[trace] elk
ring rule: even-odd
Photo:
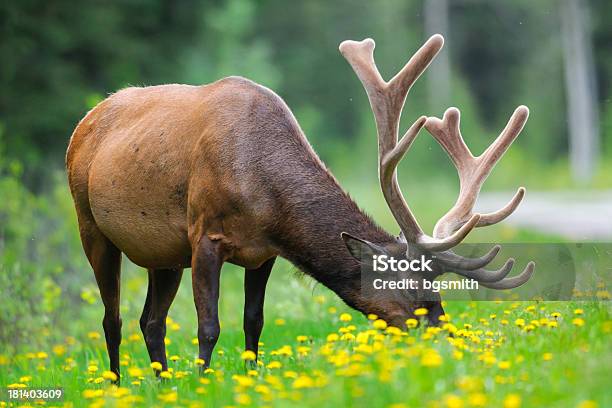
[[[424,254],[435,258],[435,272],[428,280],[448,271],[476,279],[487,287],[504,290],[524,284],[535,270],[532,262],[516,277],[506,278],[514,263],[511,258],[498,272],[483,269],[500,251],[499,245],[480,258],[465,258],[451,251],[474,228],[497,223],[512,213],[525,195],[522,187],[507,206],[492,214],[473,214],[473,208],[483,181],[525,125],[528,109],[519,106],[498,139],[480,156],[474,157],[466,146],[459,131],[459,111],[451,107],[441,119],[419,117],[398,142],[399,118],[409,89],[441,49],[444,38],[435,34],[419,49],[398,74],[387,82],[382,79],[373,60],[374,40],[344,41],[339,48],[364,86],[374,114],[378,136],[380,185],[386,202],[402,231],[398,238],[384,231],[349,198],[314,152],[289,108],[274,92],[247,79],[232,76],[204,86],[172,85],[127,88],[115,93],[88,112],[73,132],[66,158],[68,178],[75,205],[84,251],[93,269],[105,309],[103,324],[111,370],[119,376],[119,347],[121,339],[120,294],[120,266],[122,254],[148,271],[148,289],[140,323],[150,359],[167,369],[164,341],[166,316],[177,291],[184,268],[191,268],[198,324],[199,356],[208,367],[220,331],[218,313],[220,268],[225,261],[244,267],[244,320],[245,348],[256,353],[262,328],[265,288],[276,257],[281,256],[336,293],[344,302],[361,313],[376,314],[393,326],[403,327],[419,306],[428,308],[427,320],[434,325],[444,312],[438,294],[426,301],[410,292],[391,296],[360,285],[360,258],[363,253],[384,253],[408,259]],[[460,175],[460,194],[455,206],[437,223],[432,237],[424,233],[398,187],[396,167],[423,126],[449,154]]]

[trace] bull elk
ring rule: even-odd
[[[245,267],[244,326],[246,349],[257,352],[262,326],[265,288],[276,257],[283,257],[332,290],[351,307],[365,314],[374,313],[392,325],[402,327],[416,308],[427,307],[429,322],[435,324],[444,312],[438,295],[424,302],[409,292],[392,295],[361,286],[359,258],[364,251],[407,259],[425,254],[435,258],[435,277],[448,271],[479,280],[484,286],[497,289],[515,288],[529,279],[535,267],[532,262],[516,277],[505,278],[514,264],[511,258],[498,272],[482,269],[499,253],[499,245],[480,258],[465,258],[451,251],[473,228],[495,224],[514,212],[524,195],[522,187],[507,206],[492,214],[472,213],[480,188],[490,171],[519,133],[528,118],[528,108],[518,107],[503,132],[482,155],[474,158],[459,132],[459,110],[450,108],[442,119],[419,117],[398,142],[399,119],[408,91],[443,46],[443,37],[435,34],[420,48],[396,76],[384,82],[373,61],[374,40],[344,41],[339,48],[364,86],[375,117],[378,136],[380,182],[385,199],[402,232],[398,238],[380,229],[344,192],[311,147],[289,108],[276,93],[245,78],[229,77],[204,86],[170,85],[125,88],[102,101],[82,119],[73,132],[66,159],[68,178],[77,213],[82,245],[95,274],[105,309],[103,323],[111,370],[119,376],[119,347],[121,339],[120,294],[120,264],[122,252],[136,264],[148,269],[148,290],[140,323],[150,358],[167,369],[164,341],[167,312],[176,294],[184,268],[191,268],[198,323],[199,356],[208,365],[220,332],[218,314],[220,268],[225,261]],[[460,193],[456,204],[436,225],[432,237],[424,233],[403,197],[398,184],[396,167],[423,126],[447,152],[460,175]]]

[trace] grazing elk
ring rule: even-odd
[[[482,270],[500,250],[498,245],[482,258],[468,259],[451,252],[473,228],[497,223],[514,211],[525,193],[522,187],[506,207],[492,214],[480,215],[471,213],[481,185],[495,164],[522,129],[528,115],[527,107],[519,107],[498,139],[480,157],[473,157],[459,133],[459,111],[451,107],[441,119],[421,117],[410,127],[402,139],[397,139],[400,114],[409,89],[443,46],[441,35],[431,37],[389,83],[382,79],[373,60],[374,40],[342,42],[340,48],[366,89],[376,121],[379,147],[379,177],[384,197],[403,233],[397,238],[380,229],[345,193],[312,149],[287,105],[274,92],[246,79],[232,76],[204,86],[169,85],[124,89],[103,101],[83,118],[72,135],[66,158],[68,177],[77,213],[83,247],[95,274],[105,309],[103,323],[111,368],[118,376],[121,321],[119,310],[121,253],[148,270],[148,290],[140,324],[151,360],[167,366],[164,343],[166,317],[180,282],[183,269],[191,267],[198,322],[199,356],[208,365],[219,334],[218,306],[220,270],[225,261],[245,267],[244,329],[247,349],[256,352],[262,328],[265,287],[277,255],[285,258],[336,293],[350,306],[363,313],[372,313],[401,328],[416,308],[425,306],[429,309],[428,320],[435,324],[443,312],[439,297],[425,302],[409,291],[394,296],[361,286],[359,257],[363,253],[388,253],[398,257],[435,256],[435,275],[450,271],[479,280],[485,287],[505,289],[519,286],[529,279],[535,266],[531,262],[519,276],[504,279],[514,264],[511,259],[498,271]],[[450,156],[460,175],[461,190],[455,206],[437,223],[432,237],[424,233],[402,196],[396,177],[396,166],[424,125]]]

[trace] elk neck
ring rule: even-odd
[[[285,183],[294,183],[282,189],[287,193],[283,197],[276,236],[276,242],[281,251],[281,255],[290,261],[304,272],[337,293],[350,306],[360,309],[360,302],[359,292],[361,281],[360,265],[348,251],[340,234],[344,232],[375,243],[394,242],[394,238],[382,229],[366,214],[358,206],[342,189],[331,174],[325,169],[315,155],[311,164],[303,163],[299,168],[300,178],[285,177]]]

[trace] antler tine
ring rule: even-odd
[[[505,128],[495,141],[479,157],[474,157],[464,141],[460,131],[460,111],[455,108],[449,108],[445,113],[442,120],[435,118],[428,118],[425,127],[447,153],[457,169],[460,180],[460,193],[455,205],[438,221],[434,229],[434,237],[443,238],[452,234],[469,220],[482,185],[493,168],[519,134],[528,119],[529,111],[526,106],[518,106]],[[514,212],[524,197],[525,189],[521,186],[510,202],[503,208],[495,212],[481,215],[477,227],[491,225],[501,221]]]
[[[398,143],[398,131],[401,111],[410,88],[441,49],[444,41],[442,35],[434,35],[417,51],[397,75],[388,82],[384,81],[376,66],[373,55],[375,44],[371,38],[360,42],[352,41],[345,41],[339,46],[340,51],[350,64],[365,88],[376,122],[379,150],[379,175],[382,191],[391,211],[409,242],[416,243],[425,249],[444,251],[456,245],[464,238],[480,219],[478,215],[474,215],[461,229],[450,236],[437,239],[425,234],[412,213],[401,192],[397,179],[397,165],[410,146],[425,123],[427,118],[419,117]]]
[[[535,267],[535,263],[532,261],[527,264],[525,269],[518,275],[508,278],[502,280],[497,282],[481,282],[482,286],[492,289],[504,290],[505,289],[512,289],[520,286],[527,282],[531,277],[534,271]]]

